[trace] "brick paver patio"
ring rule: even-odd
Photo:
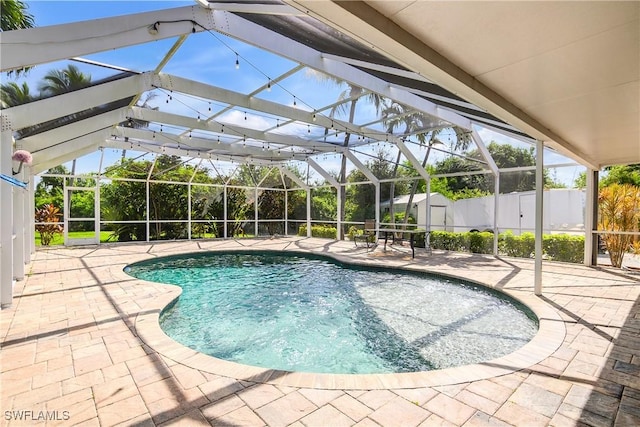
[[[25,280],[16,284],[14,306],[0,312],[2,425],[112,425],[339,426],[462,426],[639,426],[640,418],[640,276],[610,268],[594,268],[558,263],[544,263],[542,298],[532,295],[533,261],[433,251],[431,256],[418,252],[414,261],[399,249],[369,252],[348,242],[298,238],[275,239],[195,241],[43,249],[36,252]],[[238,248],[300,250],[327,254],[346,261],[378,264],[455,275],[503,290],[529,305],[541,319],[540,331],[531,343],[509,356],[476,365],[423,373],[351,376],[289,373],[243,366],[201,355],[166,338],[156,323],[160,309],[179,294],[179,288],[136,280],[121,271],[128,263],[169,254]]]

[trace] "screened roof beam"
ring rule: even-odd
[[[301,188],[305,190],[309,190],[309,186],[296,175],[288,169],[283,165],[279,165],[278,167],[282,173],[288,177],[297,184]]]
[[[307,163],[317,171],[330,185],[339,190],[340,186],[340,185],[336,179],[331,175],[321,166],[311,158],[307,158]]]
[[[7,71],[42,64],[119,48],[151,42],[162,39],[190,34],[194,30],[199,33],[204,29],[199,25],[193,25],[192,20],[206,26],[210,23],[211,11],[195,6],[190,6],[156,11],[132,14],[65,24],[10,31],[0,33],[0,42],[2,46],[0,71]],[[149,30],[149,26],[161,21],[156,34]]]
[[[34,161],[38,162],[39,156],[38,152],[46,148],[56,145],[64,143],[68,151],[73,151],[75,148],[71,142],[71,140],[105,129],[109,129],[116,123],[124,121],[129,110],[127,106],[86,119],[72,123],[22,139],[16,140],[16,145],[20,148],[31,152],[34,156]]]
[[[31,169],[34,175],[41,173],[51,168],[91,153],[95,152],[100,146],[104,144],[105,139],[110,134],[110,130],[104,130],[85,136],[79,138],[73,141],[74,148],[70,150],[68,144],[60,144],[44,149],[33,155],[34,160]]]
[[[471,129],[471,121],[455,113],[441,108],[432,102],[402,89],[390,87],[389,83],[370,74],[335,59],[302,44],[250,22],[239,16],[231,14],[226,16],[225,31],[233,37],[265,49],[284,57],[306,65],[314,69],[339,78],[358,86],[411,107],[439,119],[447,121],[465,129]],[[214,10],[214,22],[220,22]]]
[[[492,173],[496,176],[499,174],[499,170],[494,160],[483,141],[481,137],[477,131],[473,130],[471,135],[473,140],[478,148],[479,151]]]
[[[191,139],[163,132],[158,132],[147,130],[118,126],[112,131],[112,135],[117,137],[128,138],[128,141],[124,141],[132,150],[139,143],[147,148],[154,146],[161,148],[173,148],[179,151],[184,155],[188,152],[197,157],[208,157],[208,153],[215,154],[227,154],[236,157],[245,156],[249,158],[277,161],[292,160],[292,159],[304,161],[307,157],[307,154],[281,150],[275,152],[263,150],[259,147],[249,145],[243,146],[225,143],[217,144],[217,141],[210,139],[192,137]]]
[[[428,181],[430,179],[430,175],[428,173],[417,159],[413,154],[408,148],[402,140],[398,139],[396,142],[396,144],[402,153],[420,175],[421,177]]]
[[[346,155],[349,160],[369,179],[372,183],[377,184],[379,183],[379,179],[372,173],[370,169],[359,160],[352,152],[348,150],[344,150],[342,155]]]
[[[214,121],[198,121],[194,118],[155,110],[138,107],[131,107],[131,117],[137,119],[157,123],[162,123],[194,130],[199,130],[212,132],[222,134],[238,136],[240,140],[244,137],[268,143],[273,143],[291,146],[296,146],[309,148],[318,151],[333,151],[334,147],[329,144],[325,144],[285,134],[261,131],[232,124],[226,124],[222,122]],[[188,137],[186,132],[181,132],[180,135],[184,141]]]
[[[265,166],[275,166],[275,160],[269,160],[254,158],[244,159],[245,156],[219,153],[206,153],[206,155],[203,154],[202,158],[234,163],[246,163]],[[163,147],[151,144],[141,143],[141,147],[146,151],[160,155],[166,155],[185,156],[186,150],[173,147]],[[105,148],[126,149],[130,149],[130,143],[122,140],[114,140],[109,138],[102,144]],[[196,150],[189,150],[190,152]]]
[[[56,96],[46,98],[2,110],[0,114],[9,119],[12,129],[16,130],[63,117],[101,105],[136,95],[151,88],[151,72],[134,75],[117,80],[88,87]]]
[[[292,107],[225,89],[172,75],[160,73],[157,77],[155,86],[174,91],[230,104],[240,108],[271,114],[275,116],[284,117],[307,124],[327,128],[335,127],[341,132],[348,132],[354,134],[364,134],[373,139],[384,139],[389,135],[374,129],[366,128],[339,119],[331,119],[324,115]]]
[[[245,2],[246,3],[239,2],[235,3],[217,2],[208,2],[208,8],[223,11],[242,13],[275,15],[290,16],[305,16],[307,15],[297,9],[285,4],[265,4]],[[199,4],[202,0],[196,0]]]

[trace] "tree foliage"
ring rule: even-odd
[[[370,218],[375,218],[375,186],[371,184],[354,185],[347,186],[345,208],[346,212],[345,217],[346,221],[357,221],[361,222]],[[381,150],[376,153],[376,157],[366,162],[365,165],[379,180],[387,179],[395,177],[394,169],[394,162],[392,162],[387,152]],[[391,195],[392,188],[395,187],[394,193],[401,194],[406,193],[407,186],[405,182],[398,182],[393,185],[389,182],[385,182],[380,184],[380,194],[381,200],[387,200]],[[349,175],[347,181],[353,183],[369,180],[360,170],[354,169]]]
[[[492,142],[486,147],[499,169],[531,166],[535,166],[535,159],[533,148],[520,148]],[[485,194],[494,192],[494,177],[489,173],[480,174],[446,177],[441,178],[446,182],[446,186],[449,192],[456,195],[466,192],[471,195],[476,194],[475,190],[469,193],[467,189],[473,189]],[[482,159],[478,149],[467,152],[465,158],[454,156],[448,157],[436,163],[433,172],[437,174],[443,174],[459,172],[478,172],[486,170],[479,161],[469,159]],[[530,170],[500,173],[500,193],[521,192],[535,189],[535,170]],[[558,186],[549,176],[545,170],[544,181],[546,188]],[[455,196],[451,199],[461,198]]]
[[[24,81],[21,86],[14,82],[9,82],[9,83],[0,85],[0,104],[2,108],[8,108],[19,105],[25,104],[32,101],[35,97],[31,93],[28,84]]]
[[[0,31],[7,31],[30,28],[35,26],[34,16],[27,12],[28,5],[20,0],[0,0]]]
[[[232,176],[210,176],[207,171],[183,162],[179,156],[159,155],[155,162],[127,160],[118,165],[107,168],[105,175],[109,178],[131,178],[139,181],[128,181],[114,180],[100,189],[103,200],[101,204],[103,218],[110,223],[111,228],[119,241],[146,240],[146,221],[147,189],[146,178],[151,171],[151,180],[149,184],[149,202],[150,240],[184,238],[188,235],[187,220],[191,216],[192,222],[192,235],[199,237],[210,235],[222,238],[225,234],[223,223],[225,217],[224,204],[226,197],[227,207],[227,236],[239,236],[260,231],[253,230],[256,202],[260,219],[284,219],[284,191],[268,189],[282,187],[282,181],[276,169],[251,165],[240,165]],[[282,221],[263,222],[267,233],[274,234],[282,230]],[[300,207],[294,195],[289,201],[289,214]],[[189,212],[189,182],[191,182],[191,212]],[[256,198],[256,184],[260,184]],[[299,200],[306,202],[304,196]]]
[[[35,20],[32,14],[28,13],[28,5],[24,2],[20,0],[0,0],[0,31],[9,31],[29,28],[33,28],[35,25]],[[17,77],[28,71],[30,67],[27,67],[15,70],[8,71],[9,76],[15,73]]]
[[[634,164],[632,165],[617,165],[605,168],[606,174],[600,181],[600,187],[605,187],[614,184],[626,184],[633,185],[640,188],[640,164]]]

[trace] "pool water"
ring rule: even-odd
[[[367,269],[340,264],[323,257],[276,252],[226,253],[211,252],[157,259],[134,264],[125,269],[130,275],[145,280],[178,285],[184,290],[179,299],[163,311],[160,318],[161,327],[168,336],[190,348],[218,358],[250,365],[283,370],[323,373],[380,373],[424,371],[485,361],[513,352],[529,341],[537,332],[537,321],[531,312],[506,296],[484,288],[441,277],[393,270]]]

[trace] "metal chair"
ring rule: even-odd
[[[364,227],[363,234],[356,235],[353,237],[354,243],[357,246],[358,241],[364,241],[366,244],[368,249],[377,245],[376,232],[376,223],[375,219],[366,219]]]

